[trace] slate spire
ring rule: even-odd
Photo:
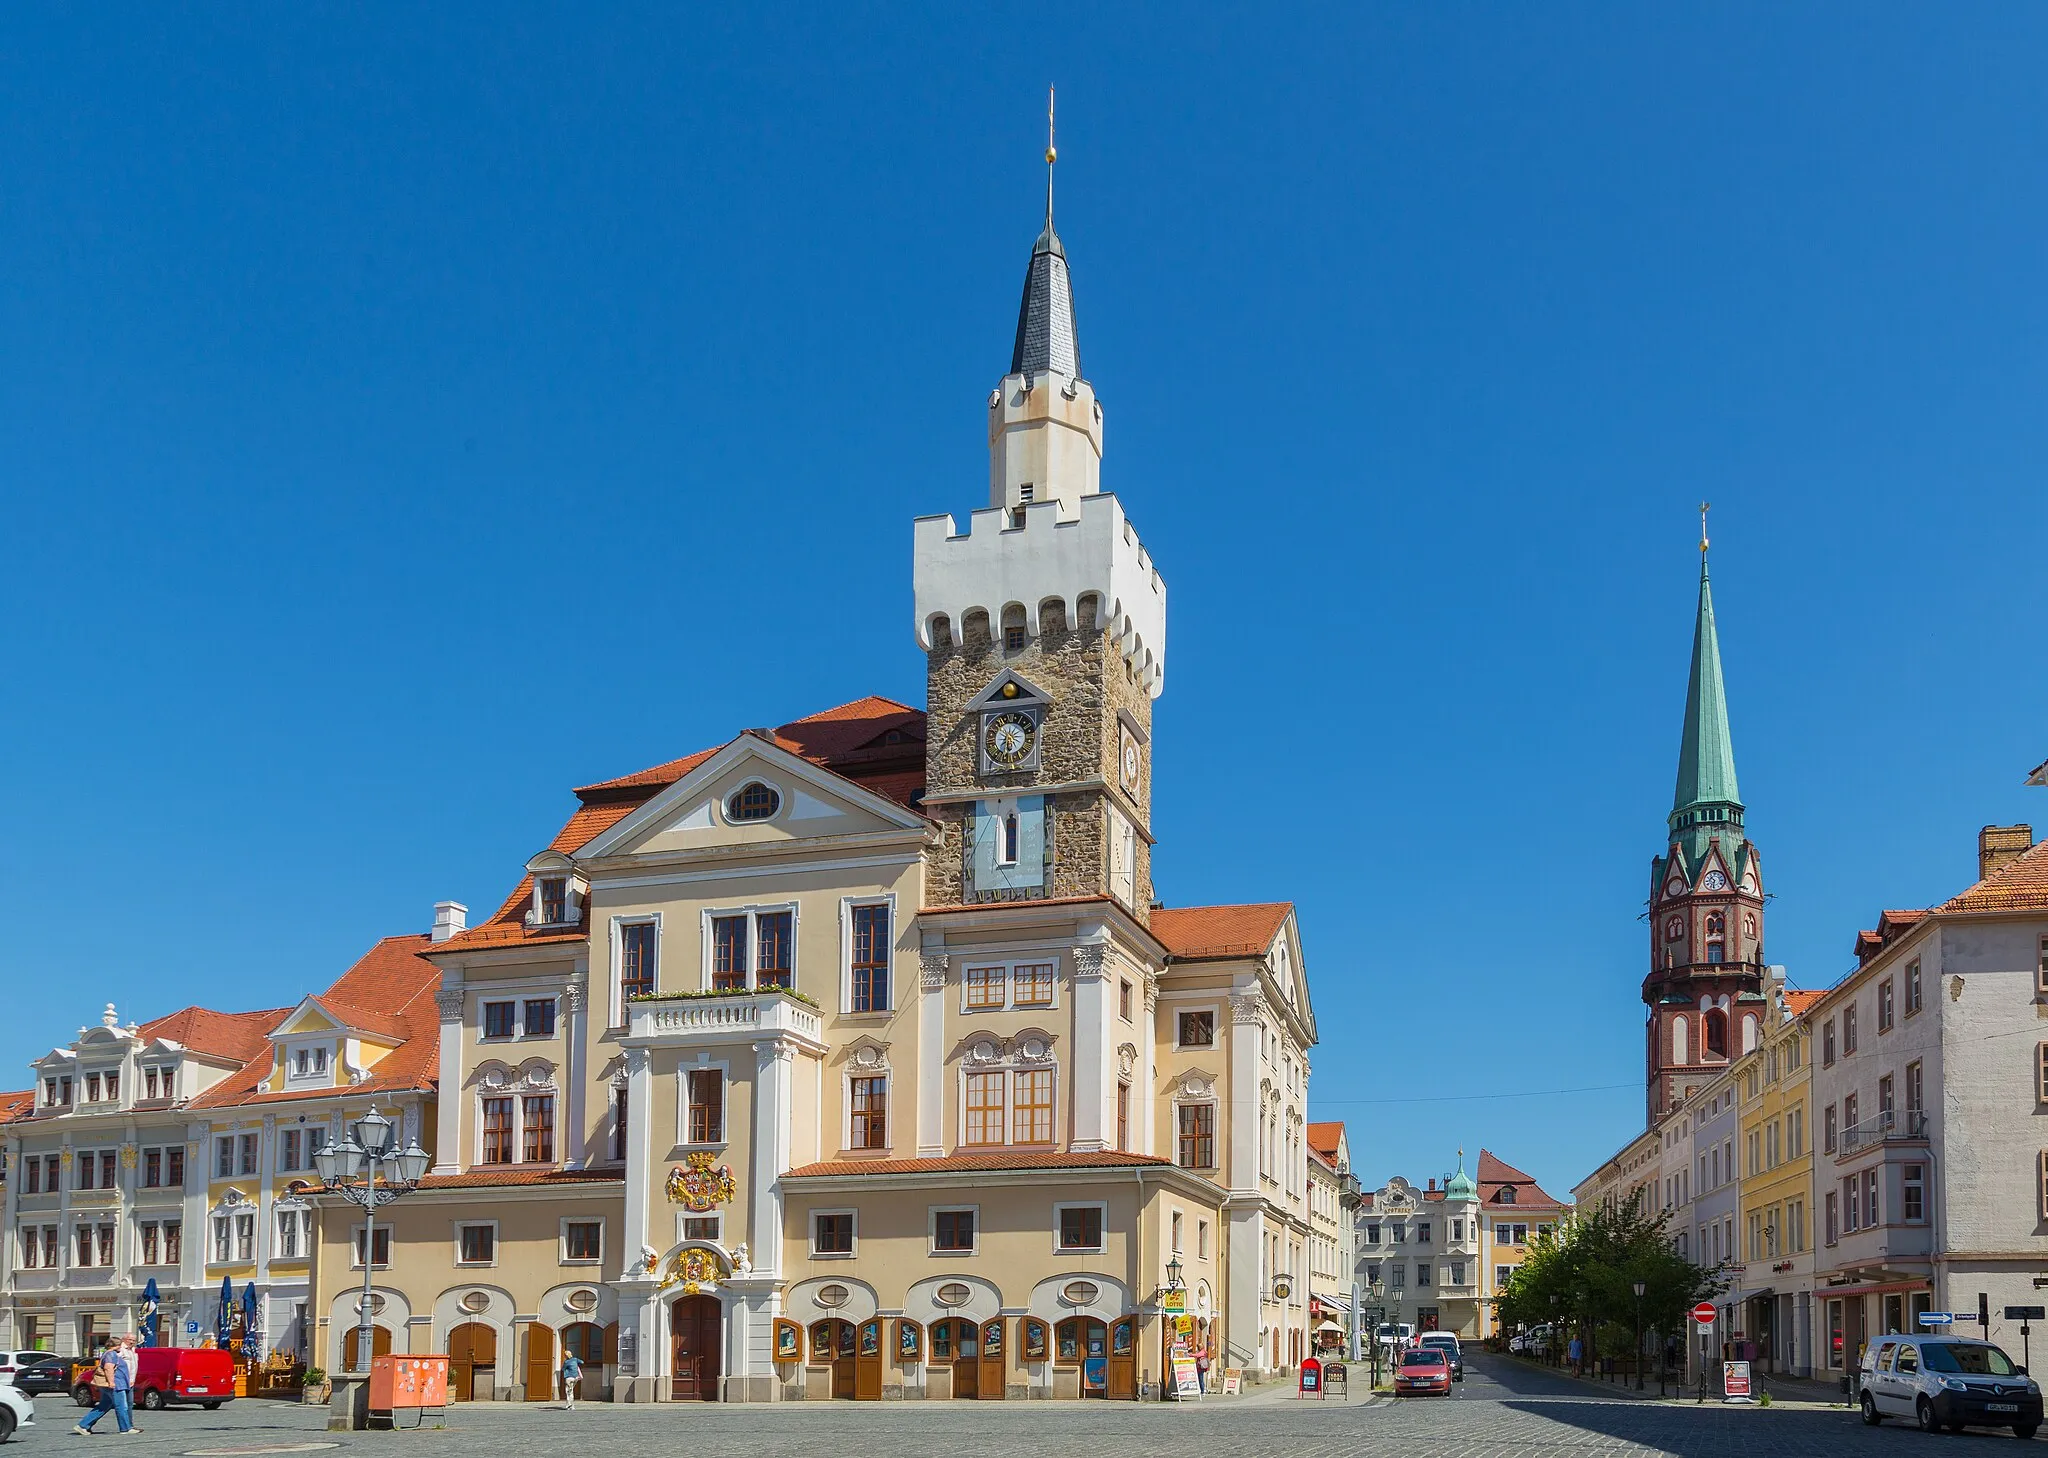
[[[1705,550],[1707,543],[1703,530],[1700,585],[1683,732],[1670,826],[1674,834],[1701,824],[1740,831],[1742,812],[1728,718],[1725,687]]]
[[[1035,242],[1027,270],[1009,373],[1033,376],[1056,374],[1078,379],[1081,375],[1070,278],[1066,256],[1053,224],[1053,170],[1057,154],[1052,142],[1052,106],[1049,92],[1047,165],[1048,169],[1045,223]]]

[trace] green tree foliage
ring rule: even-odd
[[[1730,1286],[1725,1266],[1702,1268],[1679,1256],[1667,1231],[1670,1211],[1646,1216],[1637,1200],[1619,1208],[1598,1207],[1588,1215],[1567,1217],[1554,1231],[1540,1231],[1531,1242],[1527,1256],[1498,1297],[1497,1309],[1503,1331],[1555,1322],[1565,1330],[1589,1334],[1608,1324],[1633,1332],[1639,1312],[1634,1283],[1645,1285],[1639,1311],[1645,1334],[1682,1331],[1689,1308],[1724,1292]],[[1611,1333],[1597,1345],[1611,1350]]]

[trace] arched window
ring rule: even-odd
[[[1715,911],[1709,913],[1706,918],[1706,934],[1710,937],[1716,937],[1725,935],[1725,915],[1721,912]]]
[[[1675,1065],[1684,1066],[1689,1060],[1689,1028],[1688,1019],[1682,1015],[1673,1018],[1671,1034],[1671,1044],[1672,1060]]]
[[[780,796],[773,788],[760,781],[750,781],[728,799],[727,806],[728,819],[737,822],[765,820],[773,817],[780,809]]]
[[[1719,1009],[1711,1009],[1704,1016],[1704,1044],[1706,1053],[1712,1056],[1727,1058],[1727,1013]]]
[[[1001,864],[1012,865],[1017,862],[1019,854],[1019,817],[1014,811],[1005,816],[1002,827]]]

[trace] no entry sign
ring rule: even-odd
[[[1717,1309],[1712,1303],[1703,1301],[1694,1306],[1690,1311],[1691,1318],[1700,1326],[1711,1326],[1717,1318]]]

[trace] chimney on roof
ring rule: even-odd
[[[1436,1188],[1436,1180],[1432,1177],[1427,1180],[1427,1192],[1434,1192]]]
[[[435,902],[431,938],[432,943],[441,943],[466,930],[467,907],[462,903],[451,900]]]
[[[1986,826],[1980,830],[1978,841],[1979,880],[1984,879],[2029,850],[2033,844],[2031,826],[2025,823],[2009,826]]]

